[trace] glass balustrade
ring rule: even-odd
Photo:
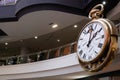
[[[28,63],[40,61],[50,59],[59,57],[63,56],[76,52],[76,42],[68,44],[67,45],[61,46],[57,48],[46,50],[44,50],[39,52],[23,55],[14,56],[8,57],[4,57],[0,58],[0,66],[7,65],[12,65],[19,64]]]

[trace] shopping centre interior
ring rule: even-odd
[[[120,78],[120,67],[119,69],[120,64],[119,59],[120,55],[120,51],[118,49],[118,53],[117,53],[115,58],[112,63],[100,71],[96,72],[89,72],[84,70],[81,66],[79,62],[77,54],[76,55],[77,49],[77,43],[78,37],[82,28],[83,28],[85,24],[89,22],[90,20],[88,17],[90,11],[95,5],[99,4],[103,4],[104,6],[104,13],[103,11],[104,18],[110,19],[115,25],[115,27],[119,32],[120,30],[120,1],[118,0],[73,0],[75,1],[69,0],[0,0],[0,80],[119,80]],[[120,36],[120,33],[117,35]],[[119,38],[118,41],[120,42]],[[117,44],[120,45],[120,43]]]

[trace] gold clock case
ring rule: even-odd
[[[117,50],[117,41],[118,43],[117,38],[118,38],[117,34],[116,30],[117,31],[115,28],[115,26],[112,22],[107,19],[100,18],[98,19],[94,19],[87,24],[85,25],[83,29],[88,25],[92,23],[97,23],[95,22],[102,24],[105,34],[106,37],[105,42],[100,52],[99,51],[99,55],[97,57],[90,61],[84,61],[80,59],[78,52],[77,51],[78,58],[79,56],[79,61],[82,67],[86,69],[84,70],[93,71],[97,71],[103,69],[114,57]]]

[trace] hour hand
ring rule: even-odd
[[[89,31],[90,35],[89,40],[87,46],[88,48],[91,42],[91,38],[92,32],[93,30],[91,26],[91,29]]]
[[[91,42],[91,40],[89,40],[87,46],[88,48]]]
[[[98,33],[99,32],[103,29],[101,27],[99,31],[98,29],[98,31],[94,33],[92,38],[90,38],[89,39],[87,46],[88,48],[91,42],[96,36]],[[90,36],[91,37],[91,33]]]

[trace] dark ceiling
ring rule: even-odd
[[[7,51],[7,49],[12,49],[14,51],[16,49],[20,50],[21,46],[22,48],[23,46],[28,48],[31,52],[38,51],[42,50],[47,49],[58,47],[62,45],[64,45],[72,42],[77,41],[77,38],[81,28],[82,28],[81,26],[85,25],[86,22],[88,22],[88,20],[83,21],[85,20],[81,21],[83,22],[74,23],[78,25],[78,27],[77,28],[73,28],[73,26],[74,24],[63,29],[58,30],[54,32],[40,36],[38,37],[40,38],[36,39],[32,38],[23,40],[20,42],[21,41],[10,42],[9,45],[5,46],[7,45],[1,44],[0,46],[0,50],[5,51]],[[120,0],[106,0],[106,2],[104,14],[105,15],[112,9],[115,7]],[[97,4],[102,3],[103,0],[92,0],[87,6],[80,10],[82,11],[83,11],[83,10],[87,12],[88,13],[80,14],[86,16],[87,16],[91,8]],[[91,0],[84,0],[84,3],[89,1]],[[2,35],[8,35],[4,33],[4,32],[2,33],[0,34]],[[56,42],[58,41],[55,39],[60,39],[60,42]]]
[[[120,0],[93,0],[84,8],[87,12],[87,16],[89,12],[95,5],[100,4],[104,1],[106,1],[106,4],[104,8],[104,15],[105,15],[111,10],[118,4]]]

